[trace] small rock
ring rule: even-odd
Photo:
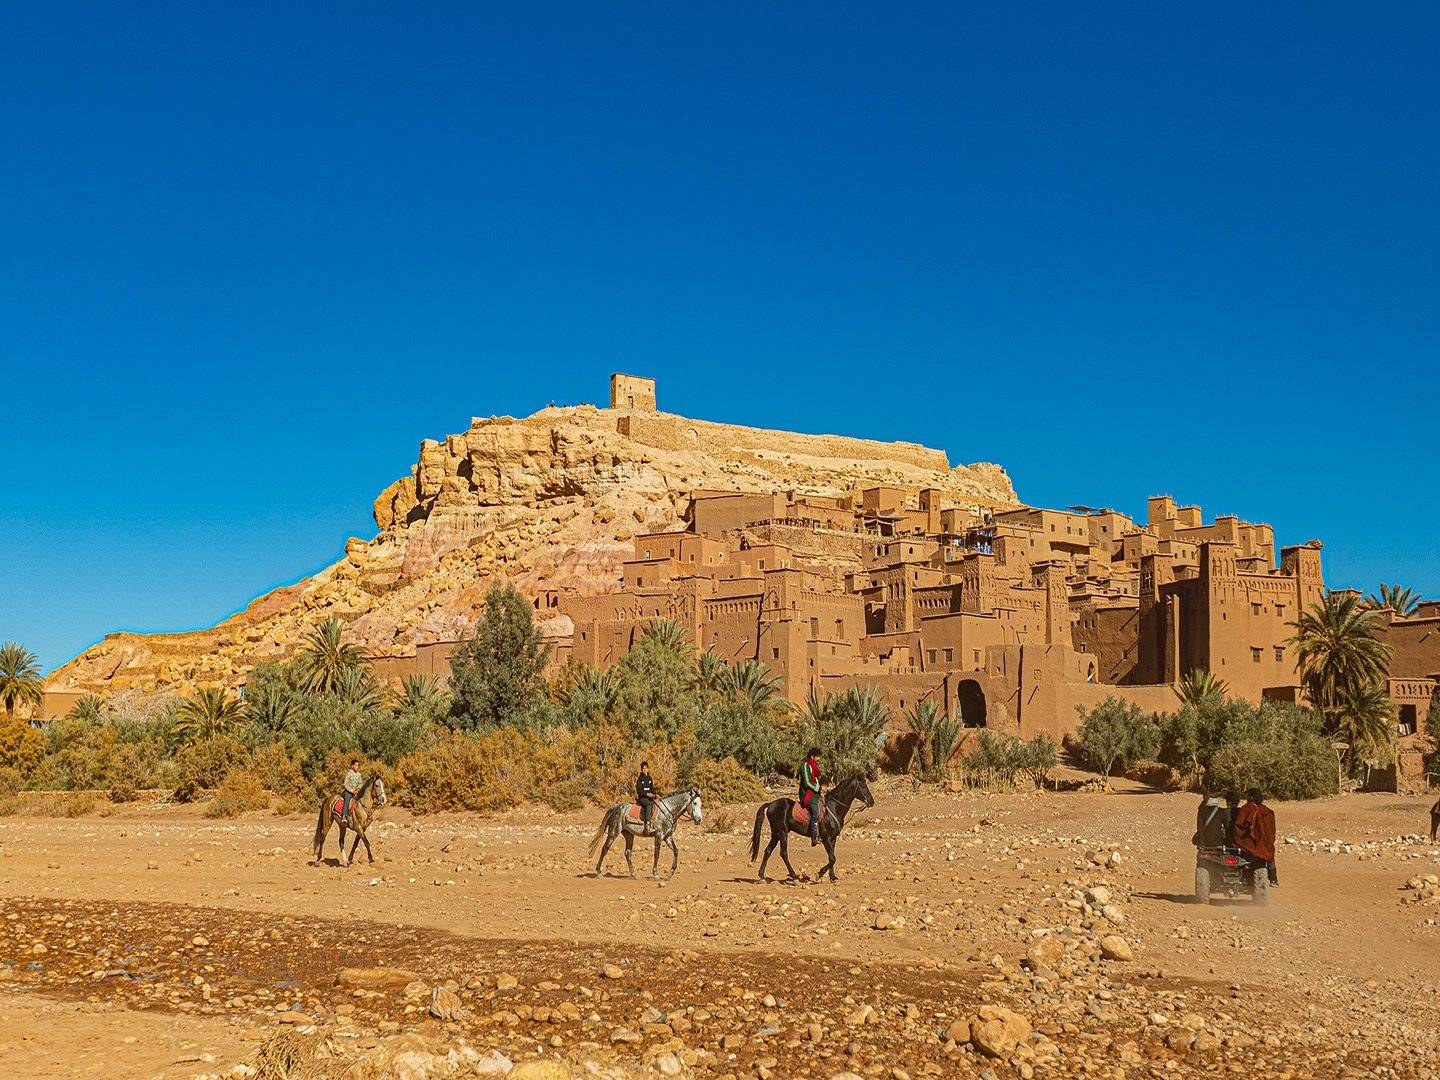
[[[976,1017],[970,1022],[972,1044],[989,1056],[999,1058],[1008,1056],[1012,1051],[1029,1037],[1032,1029],[1028,1019],[1013,1011],[1000,1006],[986,1005],[980,1008]]]
[[[1111,960],[1128,962],[1134,959],[1133,951],[1127,941],[1119,935],[1108,935],[1100,939],[1099,944],[1102,956],[1107,959]]]

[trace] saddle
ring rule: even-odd
[[[628,809],[627,817],[630,822],[640,823],[642,820],[642,810],[640,806],[635,804],[631,804]]]
[[[808,831],[810,820],[810,812],[797,801],[793,804],[792,819],[799,827]],[[822,795],[818,798],[822,820],[825,812],[825,797]]]
[[[343,796],[336,796],[333,801],[332,806],[333,815],[340,821],[348,821],[349,819],[343,815],[343,811],[344,801]],[[352,799],[352,812],[359,801],[358,796]]]

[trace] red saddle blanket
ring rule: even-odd
[[[628,820],[638,823],[642,821],[642,811],[639,805],[631,804],[628,809]]]
[[[332,805],[333,814],[337,817],[341,817],[343,812],[343,797],[336,797]]]
[[[810,821],[810,815],[808,810],[797,802],[793,805],[792,818],[795,823],[802,828],[808,829]],[[821,796],[820,803],[820,811],[823,818],[824,810],[824,800]]]

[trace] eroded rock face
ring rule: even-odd
[[[374,657],[409,655],[418,644],[456,639],[473,623],[491,579],[502,576],[528,594],[554,589],[596,594],[616,588],[635,533],[679,527],[691,493],[698,490],[838,495],[879,484],[937,489],[959,504],[1002,507],[1017,503],[1009,478],[996,464],[951,467],[942,451],[911,444],[761,430],[661,414],[579,407],[548,408],[526,418],[476,418],[466,432],[423,442],[411,473],[384,488],[373,506],[379,532],[372,540],[350,539],[340,560],[312,577],[266,594],[213,629],[179,634],[114,634],[54,672],[50,690],[185,690],[199,684],[239,685],[256,663],[293,654],[310,628],[332,615],[348,623],[349,636]]]

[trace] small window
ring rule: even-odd
[[[780,651],[778,647],[772,649],[772,658],[776,660],[780,659]]]
[[[1258,603],[1252,603],[1252,615],[1258,615],[1262,614],[1263,608],[1262,604]]]
[[[1277,617],[1284,617],[1285,605],[1278,603],[1274,604],[1274,610]]]
[[[953,648],[945,648],[943,651],[944,659],[947,663],[953,662]]]
[[[979,664],[981,657],[980,650],[976,648],[973,652],[973,663]]]
[[[645,549],[643,557],[648,561],[651,557],[651,549]]]
[[[937,650],[931,649],[927,651],[928,663],[932,665],[937,664]]]
[[[1258,663],[1261,661],[1262,655],[1262,649],[1258,647],[1251,647],[1252,661]]]
[[[1274,657],[1277,662],[1283,662],[1285,659],[1285,650],[1283,646],[1277,646],[1272,647],[1274,648]]]

